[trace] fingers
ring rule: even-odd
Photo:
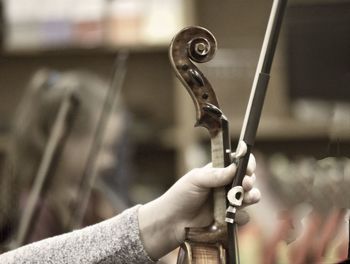
[[[237,224],[241,226],[244,225],[249,222],[250,218],[249,214],[244,210],[238,210],[236,216],[235,220]]]
[[[244,193],[244,196],[243,201],[246,205],[250,205],[259,202],[261,197],[261,193],[260,193],[259,189],[255,188],[253,188],[249,191]]]
[[[248,175],[252,175],[254,172],[256,168],[256,160],[253,154],[250,154],[249,160],[246,173]]]
[[[199,169],[195,169],[190,172],[188,177],[190,178],[191,182],[199,187],[206,188],[214,188],[221,187],[228,184],[232,181],[234,176],[236,172],[236,165],[232,164],[225,168],[213,168],[211,162],[205,166]],[[252,189],[256,178],[254,172],[256,168],[256,161],[254,155],[250,153],[250,156],[247,168],[247,173],[250,177],[245,176],[243,183],[243,187],[246,192]]]
[[[242,185],[243,188],[246,192],[250,191],[253,187],[256,180],[256,177],[254,173],[250,176],[246,175],[243,180]]]
[[[231,165],[225,168],[212,168],[209,164],[205,166],[205,167],[197,169],[192,170],[188,175],[189,179],[191,182],[199,187],[204,188],[214,188],[221,187],[230,183],[232,180],[235,174],[236,170],[236,166],[235,164],[231,164]]]
[[[247,175],[252,175],[254,172],[256,168],[256,160],[254,155],[252,154],[250,154],[249,160],[247,168]],[[236,158],[236,153],[234,152],[235,153],[231,153],[231,157],[232,159]]]

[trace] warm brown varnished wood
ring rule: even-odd
[[[177,264],[222,264],[226,263],[226,251],[224,247],[219,243],[215,244],[201,243],[191,242],[193,243],[185,242],[181,246],[178,259]]]
[[[214,36],[207,30],[201,27],[188,27],[179,32],[174,38],[171,44],[169,54],[171,62],[177,76],[186,88],[190,95],[195,105],[196,111],[196,126],[201,126],[207,128],[209,132],[211,141],[211,154],[213,167],[224,167],[228,165],[227,160],[229,155],[226,151],[226,148],[230,149],[228,131],[225,132],[223,128],[228,128],[226,119],[219,108],[219,104],[214,91],[209,82],[193,62],[202,63],[209,61],[214,55],[217,45]],[[213,190],[213,223],[209,226],[201,228],[186,228],[186,241],[181,247],[177,263],[199,264],[204,263],[223,264],[227,263],[227,229],[225,221],[226,199],[226,195],[225,188],[218,188]]]
[[[215,109],[219,107],[217,99],[210,83],[193,62],[204,63],[212,59],[215,53],[217,47],[216,40],[212,34],[207,30],[201,27],[189,27],[180,31],[172,40],[169,50],[170,61],[177,76],[189,93],[195,105],[196,113],[197,126],[207,127],[210,133],[214,133],[220,130],[220,124],[217,120]],[[207,107],[208,111],[203,110]]]

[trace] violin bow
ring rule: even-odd
[[[242,205],[244,193],[243,192],[242,182],[246,172],[250,155],[252,151],[254,144],[264,102],[265,96],[269,81],[271,68],[281,26],[287,3],[287,0],[274,0],[271,11],[258,63],[244,120],[235,156],[237,167],[236,174],[233,181],[231,190],[227,193],[227,198],[230,204],[226,211],[226,218],[225,220],[228,224],[228,232],[229,238],[236,237],[236,225],[235,220],[237,209]],[[230,248],[229,251],[238,253],[238,247],[236,239],[233,239],[233,243],[229,243]],[[233,263],[239,263],[239,256],[235,253],[234,257],[237,261]]]
[[[57,165],[57,161],[63,148],[65,140],[68,136],[70,131],[79,106],[79,101],[73,91],[74,90],[66,88],[66,93],[61,103],[47,143],[32,187],[29,195],[27,204],[20,220],[17,236],[14,242],[10,244],[10,248],[16,248],[28,242],[28,239],[31,233],[34,222],[37,218],[40,211],[38,204],[39,199],[43,197],[50,180],[49,176],[55,169]]]
[[[214,223],[208,227],[200,228],[186,228],[186,238],[184,243],[180,248],[178,263],[225,263],[232,264],[239,263],[238,246],[235,218],[237,209],[242,205],[243,197],[242,181],[245,176],[250,154],[255,140],[256,133],[262,110],[274,53],[287,0],[275,0],[273,5],[253,86],[236,154],[237,171],[230,192],[227,188],[218,188],[213,190],[214,206]],[[203,63],[209,61],[214,55],[217,45],[215,39],[209,31],[200,27],[190,27],[182,30],[175,36],[170,45],[169,54],[170,61],[177,76],[189,93],[195,105],[196,111],[197,126],[202,126],[208,129],[211,139],[211,146],[213,167],[226,167],[232,163],[231,156],[230,137],[227,119],[221,111],[215,94],[209,82],[192,62]],[[227,206],[225,219],[225,201]]]
[[[113,112],[113,108],[120,92],[122,87],[123,87],[127,69],[126,64],[130,53],[126,50],[121,50],[116,57],[112,73],[111,81],[107,91],[100,116],[98,121],[97,126],[84,170],[82,176],[77,198],[72,207],[73,208],[71,218],[68,223],[68,231],[76,228],[80,228],[87,208],[91,193],[92,188],[96,180],[97,174],[96,161],[101,148],[105,132],[107,128],[108,121]]]

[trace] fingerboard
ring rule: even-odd
[[[218,168],[223,168],[225,163],[225,157],[224,140],[223,133],[221,130],[218,134],[211,138],[211,150],[212,166]],[[223,187],[221,188],[215,188],[213,192],[214,204],[214,219],[216,223],[224,225],[225,223],[226,200],[225,193],[225,188]]]

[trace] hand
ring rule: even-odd
[[[152,258],[157,259],[174,249],[182,243],[185,237],[185,227],[202,227],[207,226],[213,222],[210,192],[212,188],[222,187],[232,181],[236,171],[235,163],[225,168],[212,168],[211,163],[201,168],[193,169],[177,181],[167,192],[157,199],[142,206],[139,211],[139,223],[141,235],[146,250]],[[247,173],[243,181],[244,197],[244,206],[256,203],[260,200],[260,193],[258,189],[252,187],[255,180],[254,172],[256,165],[254,156],[251,155],[248,166]],[[242,218],[238,216],[238,221],[242,224],[248,220],[247,216]]]

